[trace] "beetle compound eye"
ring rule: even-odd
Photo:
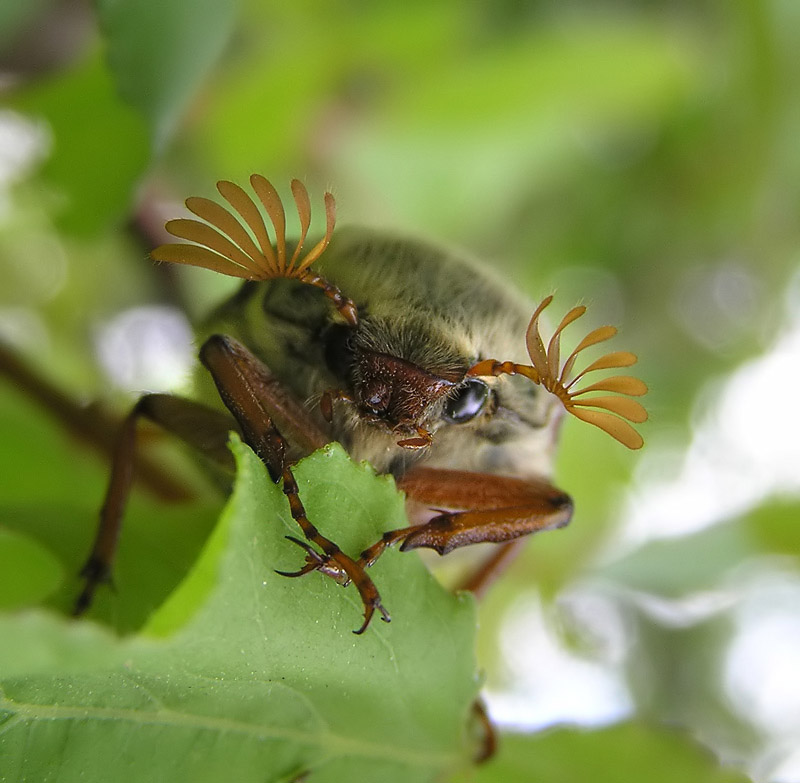
[[[451,423],[464,423],[471,420],[483,410],[488,399],[489,390],[487,384],[477,379],[471,379],[460,386],[450,398],[446,401],[444,409],[444,418]]]

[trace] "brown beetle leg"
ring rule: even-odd
[[[347,322],[352,326],[358,325],[358,318],[357,309],[353,301],[343,295],[339,289],[320,276],[309,269],[299,278],[305,283],[320,288],[331,301]]]
[[[457,585],[456,589],[472,592],[478,599],[482,598],[491,586],[510,566],[517,558],[521,552],[525,542],[525,537],[499,544],[491,554],[482,562]]]
[[[474,758],[475,764],[483,764],[494,756],[497,751],[497,735],[494,727],[488,715],[484,702],[480,699],[476,699],[472,705],[472,716],[480,728],[480,746]]]
[[[90,554],[80,573],[85,580],[84,587],[77,600],[73,611],[76,616],[82,614],[90,605],[98,585],[110,581],[111,570],[118,543],[124,509],[126,505],[135,471],[135,458],[138,422],[142,418],[149,419],[205,454],[225,468],[233,469],[232,457],[226,446],[229,431],[236,426],[229,416],[190,400],[163,394],[152,394],[141,397],[122,423],[113,452],[111,474],[100,516],[100,521]]]
[[[511,548],[508,544],[525,535],[566,525],[572,515],[572,502],[568,496],[545,481],[424,467],[411,469],[397,484],[411,498],[437,510],[444,508],[464,510],[443,511],[424,524],[388,532],[375,544],[363,552],[361,559],[365,566],[371,566],[387,547],[402,541],[401,549],[430,548],[443,555],[457,548],[471,544],[489,542],[505,544],[505,551],[500,558],[494,557],[494,568],[481,570],[481,580],[470,580],[471,586],[479,590],[507,560]]]
[[[409,449],[421,449],[430,446],[432,439],[432,434],[428,431],[421,427],[416,427],[416,437],[411,437],[397,441],[397,445]]]
[[[364,620],[362,626],[353,633],[361,634],[366,630],[376,609],[380,612],[382,621],[389,622],[391,618],[388,612],[382,605],[380,596],[374,584],[364,571],[364,567],[341,551],[337,545],[320,534],[316,528],[308,519],[298,493],[298,488],[291,469],[287,467],[283,474],[284,485],[283,490],[289,502],[292,515],[308,540],[316,544],[325,553],[314,570],[320,570],[344,586],[352,581],[358,590],[364,607]]]
[[[238,421],[245,440],[262,460],[275,483],[283,478],[283,491],[289,503],[292,516],[300,527],[306,539],[317,546],[324,554],[313,557],[307,554],[307,563],[296,575],[318,569],[345,585],[352,581],[358,590],[364,606],[364,623],[355,633],[363,633],[377,608],[383,620],[390,621],[389,615],[382,605],[377,589],[360,564],[341,551],[337,545],[319,533],[316,527],[308,520],[291,467],[286,460],[286,442],[273,421],[273,415],[289,420],[304,431],[307,444],[312,446],[321,445],[325,442],[324,434],[315,431],[307,417],[301,417],[299,407],[286,395],[282,402],[289,406],[277,413],[271,403],[279,386],[265,366],[243,345],[230,337],[215,335],[208,339],[201,349],[201,360],[211,373],[224,403]]]
[[[310,544],[295,537],[286,535],[285,538],[293,542],[306,552],[306,564],[297,571],[290,572],[278,570],[274,571],[279,575],[291,578],[299,577],[316,570],[324,572],[325,564],[325,558],[316,551]],[[337,580],[340,576],[341,572],[337,570],[332,570],[328,575]]]
[[[330,423],[333,421],[333,404],[337,401],[342,401],[353,404],[355,399],[342,390],[336,389],[328,389],[322,393],[319,404],[321,413],[326,421]]]

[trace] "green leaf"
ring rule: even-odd
[[[682,733],[634,723],[626,723],[599,730],[560,729],[533,735],[511,735],[500,737],[500,754],[476,772],[451,778],[451,783],[529,783],[533,781],[567,783],[630,783],[635,780],[653,783],[744,783],[749,779],[733,770],[721,768],[713,755]]]
[[[362,124],[359,132],[350,135],[337,160],[350,177],[355,174],[376,186],[393,214],[401,214],[417,230],[463,236],[480,215],[479,224],[503,225],[521,199],[527,198],[531,184],[548,179],[555,170],[563,177],[576,157],[575,131],[590,138],[604,128],[648,129],[691,89],[696,54],[649,24],[591,23],[521,27],[516,35],[503,40],[502,46],[474,48],[471,58],[454,60],[388,94],[385,112],[371,125]],[[426,188],[419,188],[418,172],[425,172]]]
[[[149,121],[156,148],[164,144],[201,83],[220,54],[232,31],[238,6],[236,0],[97,0],[97,12],[108,43],[108,58],[122,96],[139,109]]]
[[[778,498],[755,509],[748,515],[745,521],[748,530],[753,537],[758,548],[771,553],[789,555],[800,557],[800,504],[795,500]]]
[[[637,590],[677,598],[689,593],[713,589],[718,586],[725,573],[741,563],[752,551],[750,539],[740,524],[720,524],[687,536],[653,541],[619,560],[601,568],[597,572],[601,577]]]
[[[0,528],[23,537],[39,549],[40,555],[29,565],[37,567],[38,576],[28,574],[21,561],[14,562],[15,571],[1,570],[0,595],[19,590],[24,581],[31,590],[28,599],[5,602],[0,597],[0,605],[19,607],[47,599],[47,605],[70,613],[81,587],[78,575],[90,548],[108,479],[109,467],[106,459],[77,444],[56,422],[16,390],[0,385],[0,420],[4,449],[0,449],[0,474],[9,479],[0,483]],[[144,621],[186,575],[216,521],[221,503],[208,495],[191,503],[165,505],[135,487],[125,513],[118,556],[114,568],[114,589],[100,588],[88,616],[106,622],[119,632],[130,632],[140,628]],[[182,461],[169,459],[177,455],[162,449],[157,453],[166,471],[177,469],[176,479],[182,478]]]
[[[0,637],[4,641],[0,647],[0,679],[5,683],[17,678],[24,678],[30,682],[37,677],[51,675],[55,677],[106,668],[123,660],[127,647],[108,631],[93,623],[87,622],[74,622],[40,610],[31,610],[14,614],[0,615]],[[4,748],[2,736],[0,732],[0,748]],[[3,704],[0,708],[0,716],[7,705]],[[0,758],[5,758],[1,749]]]
[[[473,649],[474,611],[472,600],[443,591],[415,556],[389,551],[370,571],[394,617],[390,624],[375,622],[361,638],[351,633],[361,622],[360,600],[352,587],[344,589],[316,572],[297,580],[280,577],[273,570],[298,568],[304,554],[283,536],[297,533],[285,499],[251,451],[237,442],[234,448],[240,468],[234,494],[196,568],[149,624],[149,634],[114,643],[106,663],[88,671],[32,667],[26,677],[24,649],[9,663],[11,676],[0,675],[5,730],[0,735],[0,754],[14,779],[49,780],[80,781],[258,781],[287,780],[305,771],[319,771],[312,780],[430,780],[469,761],[466,723],[477,686]],[[347,551],[358,552],[383,530],[403,523],[403,500],[388,478],[377,478],[367,466],[356,466],[336,443],[304,461],[297,469],[298,484],[310,518]],[[68,649],[81,647],[74,637],[84,621],[55,634]]]
[[[19,109],[47,123],[52,137],[52,153],[40,172],[62,201],[59,218],[62,229],[78,234],[91,234],[106,226],[109,222],[121,219],[128,210],[135,181],[142,173],[148,161],[146,129],[142,119],[116,95],[109,73],[99,57],[93,56],[71,71],[22,91],[15,103]]]
[[[50,594],[60,584],[62,572],[57,558],[46,549],[31,538],[7,529],[0,528],[0,593],[0,608],[17,608],[36,604]]]
[[[749,512],[742,518],[717,524],[693,534],[650,542],[627,556],[601,569],[599,575],[638,590],[676,597],[699,591],[716,589],[727,574],[743,564],[746,559],[766,555],[794,556],[796,560],[800,555],[800,527],[798,523],[798,504],[787,499],[769,501]]]

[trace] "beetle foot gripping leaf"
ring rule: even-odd
[[[600,428],[630,449],[642,448],[643,438],[628,422],[641,423],[649,418],[645,409],[638,401],[629,398],[645,395],[647,386],[638,378],[622,375],[604,379],[578,390],[573,389],[577,383],[590,372],[631,366],[637,362],[636,354],[622,351],[605,354],[573,377],[572,373],[578,354],[587,348],[610,339],[618,332],[614,326],[602,326],[592,331],[582,340],[560,368],[560,335],[565,328],[584,314],[587,309],[583,306],[574,307],[566,315],[556,329],[546,348],[539,331],[539,318],[542,312],[551,302],[553,297],[549,295],[537,308],[532,317],[526,333],[527,349],[532,362],[532,366],[486,359],[476,364],[469,371],[469,375],[521,374],[541,385],[560,399],[567,411],[576,417]],[[582,397],[591,392],[607,392],[607,395]]]
[[[270,239],[266,222],[256,202],[237,184],[223,180],[217,183],[218,192],[233,207],[232,211],[211,200],[200,197],[191,197],[186,200],[186,207],[201,220],[177,218],[166,223],[166,229],[172,235],[197,244],[165,244],[154,249],[150,254],[154,260],[198,266],[231,276],[251,280],[264,280],[280,277],[294,278],[322,289],[349,323],[354,326],[357,322],[356,306],[334,286],[311,270],[309,266],[320,257],[329,244],[335,224],[335,200],[331,193],[325,192],[326,234],[303,258],[301,253],[311,221],[310,199],[305,187],[299,180],[292,180],[291,187],[300,221],[301,235],[290,258],[286,246],[284,207],[274,187],[264,176],[254,174],[250,178],[251,185],[272,224],[275,237],[274,248]]]

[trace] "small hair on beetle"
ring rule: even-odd
[[[250,183],[272,225],[275,238],[274,247],[270,238],[266,222],[257,203],[237,184],[224,180],[217,182],[217,189],[235,212],[211,200],[200,197],[189,197],[185,203],[190,212],[203,220],[184,218],[167,221],[165,228],[171,235],[196,244],[172,243],[158,246],[150,254],[154,260],[197,266],[227,275],[250,280],[265,280],[282,277],[297,279],[304,283],[321,288],[351,325],[357,324],[356,306],[334,286],[311,270],[310,265],[318,260],[329,244],[334,230],[336,215],[335,199],[329,191],[324,194],[326,229],[324,237],[302,257],[301,253],[311,222],[311,208],[307,188],[298,180],[292,180],[291,187],[302,232],[292,255],[288,256],[285,231],[286,219],[283,204],[274,186],[262,175],[252,174]]]
[[[476,376],[523,375],[556,395],[570,414],[601,429],[630,449],[640,449],[644,440],[629,422],[642,423],[648,419],[647,411],[638,401],[629,398],[645,395],[647,387],[640,379],[625,375],[609,377],[578,390],[573,387],[590,372],[631,366],[637,362],[637,356],[631,352],[619,351],[605,354],[571,377],[578,354],[587,348],[612,338],[618,332],[614,326],[601,326],[585,336],[560,367],[560,337],[564,329],[586,313],[586,306],[575,306],[562,319],[546,347],[539,331],[539,319],[542,312],[552,301],[553,297],[548,295],[536,309],[526,331],[526,346],[533,365],[525,365],[488,359],[480,361],[468,370],[468,375]],[[581,397],[591,392],[609,392],[601,396]]]

